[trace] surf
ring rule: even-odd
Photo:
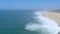
[[[32,13],[34,14],[33,18],[35,21],[35,23],[31,22],[26,24],[25,27],[26,30],[38,32],[40,34],[58,34],[58,33],[60,30],[59,31],[60,27],[58,27],[58,25],[54,20],[50,19],[47,17],[43,16],[43,14],[42,13],[37,11],[37,12]]]

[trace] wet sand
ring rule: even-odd
[[[56,21],[59,27],[60,25],[60,13],[56,12],[43,12],[43,15],[47,17]]]

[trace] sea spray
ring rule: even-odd
[[[34,22],[28,23],[27,22],[25,29],[28,30],[38,32],[40,34],[58,34],[59,30],[59,27],[58,27],[56,22],[55,21],[44,16],[39,12],[35,12],[32,14],[36,14],[35,15],[33,19],[38,22],[32,23]]]

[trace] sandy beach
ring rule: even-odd
[[[56,21],[59,27],[60,25],[60,13],[56,12],[43,12],[43,15],[47,17]]]

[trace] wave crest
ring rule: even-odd
[[[30,31],[36,31],[36,32],[39,32],[39,34],[41,33],[41,34],[58,34],[59,31],[59,27],[57,26],[57,23],[53,20],[46,17],[42,16],[42,14],[40,12],[34,12],[35,15],[33,19],[35,19],[37,22],[36,23],[28,23],[28,24],[27,23],[25,29],[30,30]],[[37,23],[38,22],[38,23]]]

